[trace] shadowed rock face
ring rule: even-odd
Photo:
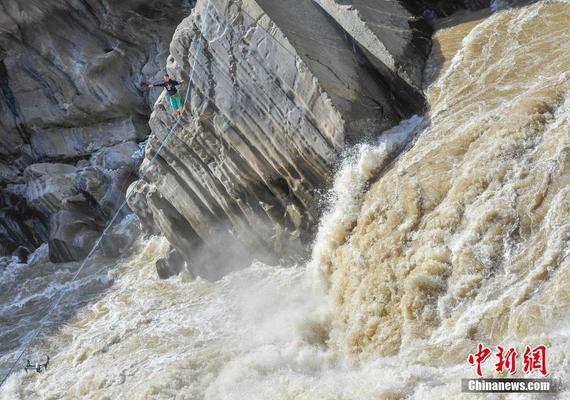
[[[430,27],[423,21],[413,18],[403,5],[396,1],[358,0],[343,1],[335,0],[317,0],[317,2],[334,20],[360,47],[374,66],[387,80],[391,91],[406,99],[408,104],[416,104],[420,106],[423,99],[421,92],[422,70],[431,49]]]
[[[424,10],[428,8],[436,12],[439,17],[449,16],[451,14],[455,11],[461,9],[477,10],[488,7],[491,5],[491,0],[400,0],[400,3],[413,13],[420,16]],[[354,0],[349,0],[347,1],[351,2]]]
[[[226,255],[236,265],[259,253],[283,255],[308,243],[317,215],[316,190],[327,185],[333,166],[346,143],[377,135],[405,117],[423,110],[423,96],[418,89],[424,60],[429,49],[430,27],[418,27],[411,14],[396,1],[368,2],[386,26],[376,29],[352,29],[346,15],[348,9],[322,0],[321,5],[309,0],[212,0],[208,8],[207,1],[199,1],[192,15],[181,23],[173,38],[168,67],[173,75],[188,82],[195,61],[186,114],[177,130],[163,143],[175,121],[164,97],[158,101],[151,117],[152,132],[141,169],[142,179],[131,186],[129,204],[149,230],[162,232],[176,249],[189,260],[209,247],[212,253],[233,248],[236,242],[250,250],[245,257]],[[428,44],[422,48],[413,44],[420,35]],[[203,38],[203,50],[197,51],[200,34]],[[392,31],[390,37],[383,37],[382,31]],[[391,18],[381,17],[389,10]]]
[[[140,89],[142,82],[160,78],[174,29],[191,10],[191,2],[184,0],[71,1],[43,0],[3,0],[0,4],[0,146],[0,254],[10,253],[20,245],[32,249],[49,240],[51,258],[56,261],[78,259],[84,256],[110,215],[124,199],[125,189],[134,178],[139,161],[133,156],[138,144],[147,137],[149,130],[146,123],[150,106],[157,98]]]

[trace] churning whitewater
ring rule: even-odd
[[[74,266],[55,269],[45,258],[45,248],[40,248],[28,265],[5,258],[0,273],[0,310],[3,365],[14,359],[19,345],[55,290],[70,290],[55,318],[60,325],[43,335],[30,351],[30,356],[51,355],[52,363],[44,374],[13,373],[1,390],[0,399],[58,398],[127,399],[341,399],[345,400],[473,398],[472,394],[461,394],[461,379],[474,376],[466,357],[483,338],[494,340],[486,345],[520,346],[543,344],[549,347],[549,376],[567,383],[570,379],[570,165],[570,43],[569,38],[570,2],[542,1],[514,6],[496,4],[496,12],[456,15],[453,22],[441,21],[426,74],[429,110],[424,117],[414,116],[372,142],[352,148],[338,170],[308,263],[300,266],[271,266],[257,263],[214,282],[182,276],[163,281],[156,279],[155,261],[169,249],[164,238],[139,239],[132,257],[111,263],[99,259],[70,289],[64,285]],[[514,394],[496,398],[522,398]]]

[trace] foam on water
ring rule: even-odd
[[[326,271],[330,266],[334,251],[344,240],[356,222],[360,209],[360,202],[371,180],[390,162],[392,157],[408,143],[416,129],[419,130],[423,119],[418,116],[414,116],[395,127],[383,133],[376,143],[369,143],[356,146],[348,151],[335,177],[333,187],[327,195],[327,210],[321,220],[318,232],[313,248],[311,261],[309,267],[315,278],[315,284],[319,281],[323,282],[323,278],[318,275]]]
[[[19,371],[11,377],[0,395],[2,399],[27,398],[38,395],[44,398],[119,398],[290,399],[372,399],[390,397],[398,398],[418,390],[414,382],[438,380],[443,371],[418,365],[402,368],[402,358],[384,358],[355,367],[347,364],[324,344],[323,321],[314,313],[323,300],[312,293],[307,283],[304,267],[278,268],[256,263],[244,271],[234,273],[215,283],[202,280],[187,281],[182,277],[165,281],[156,281],[153,261],[167,250],[164,239],[154,238],[146,242],[140,242],[138,255],[117,266],[113,273],[114,287],[97,302],[85,307],[55,335],[42,343],[42,351],[52,355],[52,366],[43,374],[27,374]]]

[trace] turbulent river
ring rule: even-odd
[[[0,345],[2,368],[7,366],[60,289],[67,293],[46,330],[23,357],[38,359],[49,353],[53,362],[43,375],[16,370],[0,390],[0,399],[59,398],[128,399],[401,399],[478,398],[461,392],[461,379],[475,376],[466,359],[479,343],[517,347],[547,345],[550,377],[570,383],[570,105],[570,2],[540,1],[485,13],[457,15],[441,24],[426,73],[429,110],[424,117],[413,117],[382,136],[378,142],[354,147],[338,170],[309,264],[289,267],[254,264],[214,282],[182,276],[163,281],[157,279],[154,263],[169,247],[163,238],[138,239],[132,257],[112,262],[97,259],[72,286],[67,284],[78,265],[55,266],[45,262],[45,249],[40,249],[28,265],[4,258],[0,264]],[[390,150],[408,144],[396,161],[389,158]],[[530,398],[512,394],[492,398]],[[570,398],[566,391],[555,397]]]

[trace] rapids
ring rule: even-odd
[[[460,393],[461,379],[475,376],[466,358],[480,340],[491,346],[548,344],[550,377],[570,381],[570,159],[570,2],[542,1],[513,7],[496,4],[497,12],[459,15],[441,22],[426,75],[429,110],[424,117],[412,117],[373,142],[352,148],[339,168],[314,245],[312,260],[305,266],[280,267],[257,263],[214,282],[182,276],[160,282],[153,264],[169,247],[163,238],[139,239],[131,257],[112,262],[97,261],[70,289],[64,286],[73,264],[58,270],[43,260],[41,248],[29,265],[6,259],[0,264],[2,367],[13,359],[26,331],[34,326],[34,316],[45,311],[40,304],[63,286],[68,292],[53,328],[37,340],[25,357],[52,356],[52,366],[43,374],[15,372],[0,390],[1,400],[37,398],[146,399],[324,399],[337,400],[479,398]],[[405,146],[403,153],[394,161],[389,154]],[[514,394],[492,398],[533,398]]]

